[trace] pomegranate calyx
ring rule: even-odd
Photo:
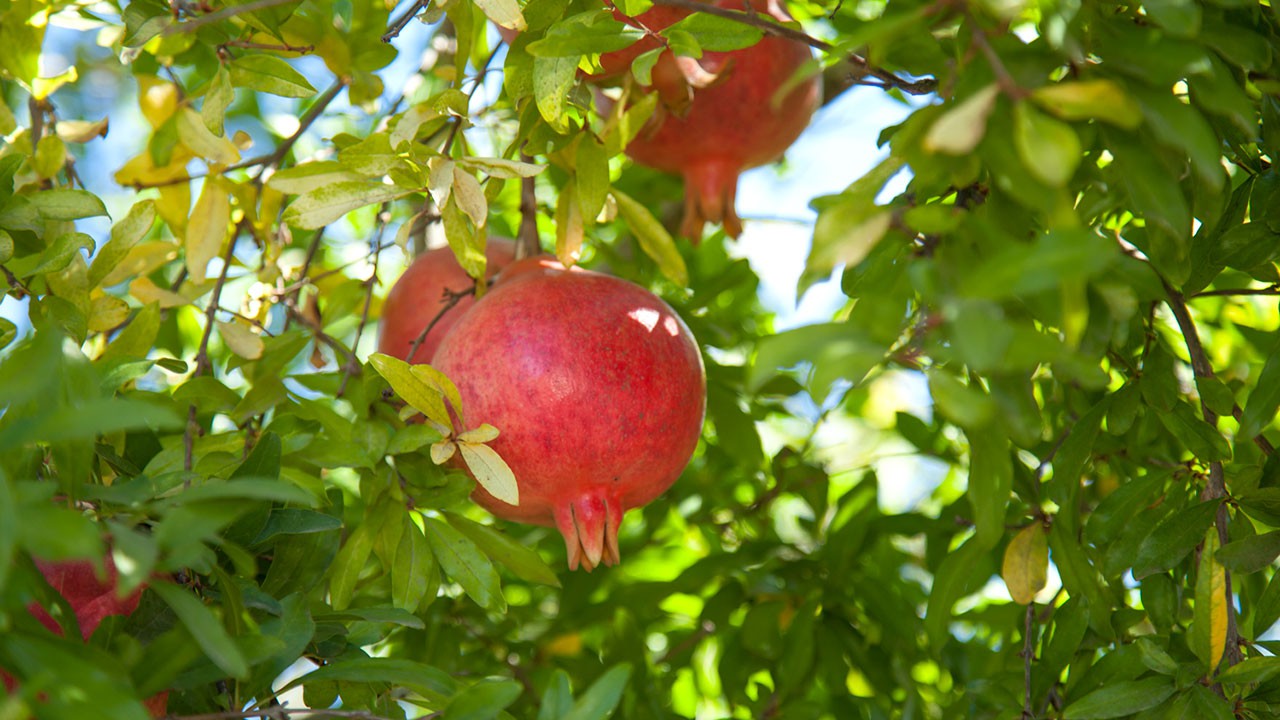
[[[569,570],[576,570],[580,565],[589,572],[601,564],[612,566],[619,563],[620,557],[617,536],[623,511],[618,498],[606,494],[599,489],[595,489],[555,509],[556,526],[565,539]]]

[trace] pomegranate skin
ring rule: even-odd
[[[730,52],[705,52],[701,59],[677,58],[666,52],[654,70],[655,86],[665,102],[646,129],[627,146],[626,153],[638,163],[685,177],[685,212],[681,233],[692,241],[699,242],[705,222],[722,223],[727,234],[737,238],[743,229],[734,207],[738,177],[741,171],[776,161],[804,130],[821,101],[821,78],[815,73],[801,80],[775,104],[775,95],[813,57],[811,48],[798,41],[767,35],[754,46]],[[691,101],[684,107],[673,105],[672,98],[678,96],[669,77],[680,64],[679,73],[691,78],[690,68],[712,75],[715,79],[692,90]],[[626,71],[637,55],[656,46],[653,38],[645,38],[629,48],[602,56],[605,77]],[[651,30],[660,30],[687,16],[689,12],[660,6],[641,15],[638,20]],[[777,2],[770,2],[764,11],[779,21],[792,20]],[[715,0],[714,6],[737,10],[747,9],[745,0]]]
[[[452,250],[445,247],[429,251],[414,260],[392,288],[383,304],[377,351],[414,364],[430,362],[442,340],[457,321],[475,302],[472,296],[463,297],[438,320],[410,360],[409,353],[416,338],[447,304],[446,291],[456,293],[466,291],[474,282],[457,262]],[[515,244],[510,240],[489,238],[486,248],[486,275],[490,280],[504,267],[514,260]]]
[[[566,270],[557,263],[534,257],[512,266],[458,323],[440,346],[433,365],[457,383],[469,428],[488,422],[501,432],[490,444],[514,471],[521,497],[517,507],[498,500],[478,486],[472,499],[496,515],[509,520],[557,527],[565,539],[570,569],[618,563],[617,531],[624,511],[650,503],[672,485],[688,463],[700,435],[705,409],[705,375],[698,344],[675,312],[658,297],[631,282],[589,271]]]

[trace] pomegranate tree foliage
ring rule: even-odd
[[[387,718],[935,718],[1274,717],[1280,677],[1267,631],[1280,617],[1280,464],[1273,447],[1280,386],[1278,291],[1280,95],[1274,7],[1244,0],[1095,3],[802,1],[789,5],[799,28],[816,39],[830,99],[857,82],[928,100],[880,136],[886,159],[842,193],[821,198],[802,287],[837,269],[849,304],[828,323],[777,333],[756,298],[757,277],[715,234],[696,247],[671,237],[681,203],[679,182],[627,163],[621,151],[654,107],[637,93],[603,118],[576,69],[638,37],[591,0],[455,0],[451,2],[2,0],[0,17],[0,256],[9,307],[24,299],[33,333],[0,320],[0,666],[21,684],[0,702],[0,717],[146,718],[138,699],[168,688],[176,716],[266,706],[276,697]],[[545,247],[655,288],[685,317],[707,352],[708,420],[697,455],[676,487],[623,524],[621,567],[571,574],[553,530],[495,522],[467,500],[472,480],[430,462],[436,431],[403,421],[396,397],[366,356],[397,253],[441,232],[475,274],[486,234],[515,236],[533,212]],[[111,552],[126,592],[147,583],[138,612],[104,620],[87,647],[49,633],[25,608],[35,601],[68,618],[31,559],[99,558]],[[700,16],[663,35],[677,52],[738,48],[760,37],[752,18]],[[420,13],[438,29],[420,75],[397,103],[378,73],[405,50],[396,22]],[[904,511],[878,495],[914,480],[848,449],[854,443],[919,458],[942,483]],[[927,379],[929,409],[890,402],[894,387],[911,377]],[[68,26],[81,33],[66,70],[39,57]],[[525,29],[504,57],[486,19]],[[894,198],[880,191],[904,167],[912,179]],[[285,104],[300,122],[276,123],[263,108]],[[537,206],[522,214],[521,187],[533,183]],[[303,657],[317,670],[276,682]],[[302,54],[320,58],[310,77],[294,68]]]

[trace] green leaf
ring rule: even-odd
[[[546,688],[543,694],[537,720],[562,720],[572,710],[573,702],[569,675],[562,669],[556,668],[547,684]]]
[[[451,700],[445,712],[449,720],[492,720],[518,699],[522,691],[522,687],[518,682],[507,680],[483,680],[478,683],[462,691]]]
[[[630,676],[631,668],[629,664],[623,663],[613,667],[605,673],[578,699],[573,708],[562,720],[604,720],[612,715],[620,700]]]
[[[17,338],[18,328],[14,323],[6,318],[0,318],[0,351],[6,348]]]
[[[329,587],[330,605],[336,610],[343,610],[349,606],[357,582],[373,549],[373,538],[369,525],[365,524],[357,527],[348,537],[335,558],[329,572],[330,578]]]
[[[455,513],[445,513],[445,518],[453,527],[476,543],[488,557],[503,564],[522,579],[560,588],[560,582],[554,572],[533,549],[517,542],[495,529],[475,522]]]
[[[1113,682],[1068,705],[1063,712],[1063,720],[1095,720],[1124,717],[1158,705],[1172,695],[1176,688],[1172,678],[1160,676],[1143,679]]]
[[[1061,82],[1041,87],[1032,92],[1031,98],[1044,109],[1065,120],[1074,121],[1093,119],[1101,120],[1128,130],[1134,130],[1143,120],[1141,107],[1126,89],[1109,79],[1092,79],[1088,80]]]
[[[535,58],[533,68],[534,95],[537,107],[544,120],[557,132],[566,133],[569,128],[565,115],[565,106],[569,93],[575,82],[579,56],[574,55]]]
[[[644,36],[642,31],[620,22],[605,8],[575,14],[551,25],[542,39],[529,43],[525,50],[538,59],[572,59],[574,67],[580,55],[599,54],[620,50],[628,47]],[[538,64],[535,60],[535,85]]]
[[[384,624],[392,624],[419,630],[425,629],[426,625],[421,618],[402,608],[383,606],[379,607],[369,607],[349,608],[342,611],[329,613],[316,613],[315,618],[318,622],[331,621],[349,622],[355,620]]]
[[[610,189],[609,158],[605,147],[592,133],[585,133],[580,136],[575,155],[574,174],[578,201],[584,221],[588,224],[593,224],[603,208]]]
[[[813,204],[819,215],[815,223],[813,241],[798,290],[803,291],[816,282],[827,279],[837,264],[844,264],[851,267],[861,263],[889,230],[892,214],[875,204],[875,199],[888,181],[894,177],[905,165],[904,158],[894,155],[882,160],[878,165],[839,194],[816,199]]]
[[[154,581],[150,586],[173,611],[190,633],[206,656],[227,674],[237,678],[248,677],[249,667],[242,653],[213,612],[198,599],[177,585],[162,581]]]
[[[1252,573],[1268,567],[1280,554],[1280,530],[1263,534],[1251,536],[1227,544],[1218,549],[1217,560],[1230,571]]]
[[[667,37],[672,32],[684,32],[692,36],[703,50],[720,52],[737,50],[753,46],[763,37],[763,30],[734,19],[698,12],[694,12],[660,33]]]
[[[470,539],[439,519],[425,516],[424,521],[427,538],[442,570],[459,583],[465,592],[482,608],[497,612],[505,611],[506,603],[501,590],[499,577],[491,562]]]
[[[234,100],[235,95],[231,80],[231,76],[225,65],[220,65],[216,74],[210,84],[200,111],[204,123],[214,135],[220,136],[224,135],[224,127],[225,111]]]
[[[528,27],[516,0],[476,0],[476,5],[492,22],[502,27],[518,31],[524,31]]]
[[[962,597],[972,591],[980,582],[973,574],[973,566],[989,548],[982,545],[974,538],[970,538],[961,546],[948,554],[942,562],[934,576],[933,585],[928,597],[924,626],[933,651],[940,650],[950,638],[949,627],[954,606]]]
[[[1005,517],[1013,486],[1013,468],[1008,437],[994,425],[968,429],[966,433],[970,446],[970,463],[967,494],[973,508],[978,542],[988,547],[994,546],[1005,533]]]
[[[107,276],[150,231],[154,224],[157,216],[155,201],[148,199],[139,201],[132,206],[126,216],[112,227],[110,239],[95,256],[88,272],[89,288],[96,288]]]
[[[396,606],[415,613],[429,592],[436,562],[429,545],[422,530],[405,514],[400,538],[390,568],[392,588],[391,600]]]
[[[278,690],[278,695],[296,687],[327,681],[338,681],[362,683],[386,683],[407,688],[422,695],[435,706],[443,707],[455,693],[456,683],[449,675],[434,667],[406,659],[357,656],[336,660],[294,680]]]
[[[242,56],[231,62],[229,66],[231,84],[238,88],[244,88],[290,98],[308,98],[315,94],[316,90],[301,73],[294,69],[283,59],[268,54],[253,54]]]
[[[1171,413],[1158,413],[1157,416],[1165,427],[1193,456],[1202,461],[1220,461],[1230,459],[1232,455],[1230,445],[1222,434],[1206,422],[1186,403],[1178,402]]]
[[[1080,140],[1071,126],[1046,115],[1027,102],[1021,102],[1015,105],[1013,114],[1015,126],[1014,144],[1026,168],[1032,175],[1051,186],[1060,187],[1066,184],[1074,174],[1082,155]]]
[[[682,286],[688,285],[688,271],[683,258],[675,246],[675,241],[653,214],[644,206],[629,196],[614,188],[611,192],[617,203],[619,213],[634,233],[642,249],[657,265],[665,277]]]
[[[1280,657],[1267,656],[1246,659],[1239,663],[1226,669],[1214,678],[1216,682],[1227,684],[1245,684],[1264,683],[1280,675]]]
[[[390,201],[407,195],[410,191],[391,185],[366,181],[344,181],[321,186],[306,192],[289,205],[282,218],[288,224],[305,229],[316,229],[332,223],[353,210],[370,205]]]
[[[325,513],[312,510],[293,508],[272,508],[268,515],[266,523],[253,543],[255,545],[263,544],[279,535],[297,535],[332,531],[342,527],[341,519]]]
[[[46,220],[70,221],[84,218],[109,215],[104,204],[96,195],[84,190],[62,189],[53,189],[34,193],[26,198]]]
[[[1280,351],[1280,346],[1276,346],[1270,353],[1250,393],[1240,420],[1240,435],[1248,439],[1258,435],[1273,422],[1280,407]]]
[[[1172,569],[1188,555],[1203,538],[1207,529],[1212,526],[1221,500],[1214,499],[1185,508],[1164,518],[1141,544],[1133,563],[1133,576],[1140,580],[1148,575]]]
[[[337,161],[313,161],[278,171],[271,175],[266,186],[286,194],[302,194],[337,183],[343,182],[364,181],[363,177]]]
[[[1000,299],[1061,288],[1067,281],[1087,279],[1100,273],[1118,260],[1120,253],[1114,242],[1092,232],[1073,230],[1062,230],[1038,236],[1032,244],[1008,244],[983,261],[962,280],[960,286],[961,293],[973,297]]]
[[[60,272],[68,267],[81,250],[88,250],[91,254],[95,245],[91,237],[83,233],[74,232],[60,235],[42,252],[37,255],[29,256],[8,263],[8,270],[18,277],[23,277]]]
[[[189,107],[180,107],[176,115],[176,126],[179,137],[184,145],[197,155],[214,164],[229,165],[240,161],[239,149],[228,139],[212,133],[197,112]]]

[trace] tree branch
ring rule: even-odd
[[[305,714],[309,718],[344,718],[352,720],[391,720],[362,710],[335,710],[300,708],[288,708],[283,705],[252,710],[236,710],[188,715],[165,715],[166,720],[249,720],[263,718],[274,720],[287,720],[294,714]]]
[[[654,0],[655,5],[691,10],[732,20],[760,29],[769,34],[800,42],[823,52],[830,53],[836,49],[832,44],[776,22],[768,16],[718,7],[699,0]],[[933,78],[910,80],[873,65],[864,57],[854,52],[846,56],[847,61],[867,75],[877,78],[886,87],[894,87],[912,95],[924,95],[934,92],[938,82]]]
[[[1184,338],[1195,378],[1215,378],[1214,371],[1202,344],[1195,324],[1190,315],[1184,296],[1170,284],[1162,278],[1167,297],[1166,303],[1170,309]],[[1228,668],[1241,660],[1239,632],[1233,600],[1232,577],[1230,570],[1224,569],[1227,618],[1226,646],[1222,662]],[[1226,497],[1224,469],[1220,460],[1209,463],[1209,477],[1201,499],[1208,500]],[[1218,508],[1215,520],[1220,543],[1224,545],[1228,543],[1228,512],[1226,503],[1221,503]],[[1201,400],[1201,409],[1204,420],[1216,430],[1218,415]]]
[[[1275,296],[1280,295],[1280,285],[1273,285],[1265,288],[1232,288],[1209,290],[1196,293],[1191,296],[1192,299],[1204,297],[1221,296]]]
[[[289,3],[296,0],[256,0],[252,2],[230,6],[209,14],[198,17],[186,22],[173,24],[166,28],[160,35],[165,36],[192,31],[209,24],[221,21],[235,16]]]
[[[394,20],[388,28],[388,31],[382,35],[381,39],[384,43],[388,43],[399,35],[412,19],[421,11],[429,5],[430,0],[414,0],[410,7],[401,15]]]

